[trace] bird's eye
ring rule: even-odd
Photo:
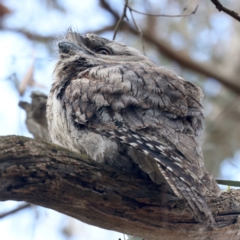
[[[104,48],[98,48],[95,52],[98,54],[106,55],[110,55],[110,51],[108,49]]]

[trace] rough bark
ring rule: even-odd
[[[210,230],[206,229],[195,221],[185,202],[177,198],[173,193],[164,191],[163,187],[135,175],[131,175],[106,166],[98,164],[85,155],[81,155],[52,144],[18,136],[5,136],[0,138],[0,201],[11,200],[24,201],[46,207],[68,215],[87,223],[104,228],[119,231],[147,239],[240,239],[240,234],[238,217],[240,213],[240,191],[236,190],[225,192],[217,199],[208,199],[208,203],[214,214],[218,227]]]

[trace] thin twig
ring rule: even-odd
[[[216,179],[216,181],[218,184],[225,185],[229,186],[240,187],[240,181],[225,180]]]
[[[100,0],[100,6],[107,11],[111,13],[115,20],[116,22],[119,18],[119,16],[117,12],[112,9],[108,2],[104,0]]]
[[[137,24],[135,20],[131,9],[129,9],[130,11],[131,16],[134,24],[139,34],[141,42],[144,55],[146,55],[145,50],[144,42],[143,39],[143,35],[141,30]]]
[[[193,0],[189,0],[185,7],[183,8],[182,13],[186,11],[188,8],[190,4],[190,2]]]
[[[211,0],[212,2],[216,7],[219,11],[222,11],[229,15],[235,19],[239,21],[240,21],[240,17],[239,14],[225,7],[217,0]]]
[[[145,13],[138,11],[134,9],[129,6],[126,7],[128,7],[130,11],[136,12],[136,13],[149,16],[158,17],[184,17],[189,16],[196,13],[196,12],[198,8],[198,4],[193,11],[189,13],[183,14],[174,15],[162,14],[153,14]]]
[[[26,204],[21,205],[15,209],[12,210],[8,212],[1,214],[0,215],[0,219],[12,214],[13,214],[19,211],[27,208],[31,206],[32,205],[28,203],[24,203]]]
[[[240,85],[237,77],[232,77],[228,76],[223,72],[217,72],[213,70],[213,67],[203,64],[196,62],[192,59],[186,54],[181,52],[181,54],[177,51],[173,50],[172,47],[161,39],[158,38],[154,35],[144,30],[143,33],[145,40],[150,43],[155,45],[158,50],[159,51],[167,57],[174,60],[180,64],[182,66],[191,70],[212,78],[216,79],[217,80],[221,83],[227,88],[233,92],[237,94],[240,94]],[[118,16],[117,14],[105,0],[101,0],[104,4],[104,9],[111,13],[113,17]],[[123,27],[128,30],[132,33],[136,35],[138,34],[137,30],[130,25],[130,24],[123,22]]]
[[[125,3],[122,15],[116,25],[116,27],[114,31],[113,40],[115,40],[116,36],[117,33],[120,27],[120,26],[122,23],[125,17],[127,18],[126,13],[128,6],[128,0],[125,0]]]
[[[134,12],[145,15],[149,16],[162,17],[177,17],[188,16],[196,13],[198,6],[197,4],[196,8],[190,13],[177,15],[173,15],[159,14],[159,15],[143,13],[136,10],[135,10],[128,5],[128,0],[125,0],[124,8],[123,11],[122,15],[116,25],[115,32],[114,30],[113,40],[115,40],[116,36],[117,33],[125,17],[126,19],[127,17],[126,13],[127,9],[129,9],[132,19],[136,29],[137,29],[141,42],[144,55],[146,55],[145,50],[144,42],[143,39],[143,35],[141,30],[135,20],[132,12]],[[185,8],[184,7],[184,11],[186,10],[191,0],[189,0],[189,1]]]

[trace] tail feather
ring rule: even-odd
[[[171,172],[166,169],[167,170],[163,170],[168,179],[171,179],[171,183],[168,184],[173,185],[175,186],[172,188],[176,195],[186,200],[196,219],[198,221],[208,226],[212,226],[216,225],[211,209],[209,208],[204,197],[205,196],[200,195],[194,188],[189,186],[183,181],[177,177]]]

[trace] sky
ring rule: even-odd
[[[0,42],[2,47],[0,57],[0,135],[22,135],[32,137],[25,125],[25,112],[18,107],[19,100],[30,101],[30,94],[32,90],[39,90],[39,88],[28,88],[24,96],[20,97],[14,83],[14,72],[19,82],[23,79],[27,71],[33,62],[35,62],[34,79],[37,82],[45,86],[41,91],[48,93],[52,82],[52,72],[54,67],[56,56],[46,48],[43,44],[35,43],[26,39],[23,35],[10,31],[0,31]],[[112,20],[110,16],[107,19],[105,11],[100,10],[96,0],[81,1],[81,7],[78,0],[59,1],[67,10],[67,15],[58,11],[50,9],[47,5],[43,6],[43,1],[38,0],[34,1],[30,0],[19,1],[15,0],[8,0],[4,3],[14,12],[4,20],[4,25],[9,28],[22,28],[45,36],[52,35],[58,36],[64,33],[70,25],[81,32],[85,32],[90,29],[94,30],[110,24]],[[66,239],[65,235],[60,232],[66,226],[71,226],[76,234],[69,239],[73,240],[77,239],[82,240],[104,240],[109,239],[114,240],[123,239],[123,234],[105,230],[85,224],[51,210],[35,206],[29,209],[23,210],[0,221],[0,225],[1,239],[15,240]],[[229,179],[240,180],[239,170],[240,164],[237,168],[231,164],[231,159],[226,159],[222,165],[221,175]],[[219,17],[213,16],[211,23],[217,33],[221,34],[224,30],[228,29],[229,23],[225,15],[221,20],[221,27],[218,25]],[[220,90],[220,86],[212,83],[216,80],[209,79],[204,87],[206,92],[209,91],[209,94],[217,94]],[[170,38],[171,42],[177,49],[181,49],[184,45],[183,39],[177,33],[173,33]],[[16,207],[21,203],[10,201],[0,203],[0,214]],[[119,12],[123,9],[122,1],[115,0],[111,1],[115,9]],[[206,59],[207,54],[197,53],[191,57],[201,61]],[[210,34],[207,32],[202,32],[198,37],[204,39]],[[105,33],[103,37],[112,38],[111,33]],[[234,155],[235,159],[240,159],[240,154],[239,152]],[[167,1],[161,1],[162,7]]]

